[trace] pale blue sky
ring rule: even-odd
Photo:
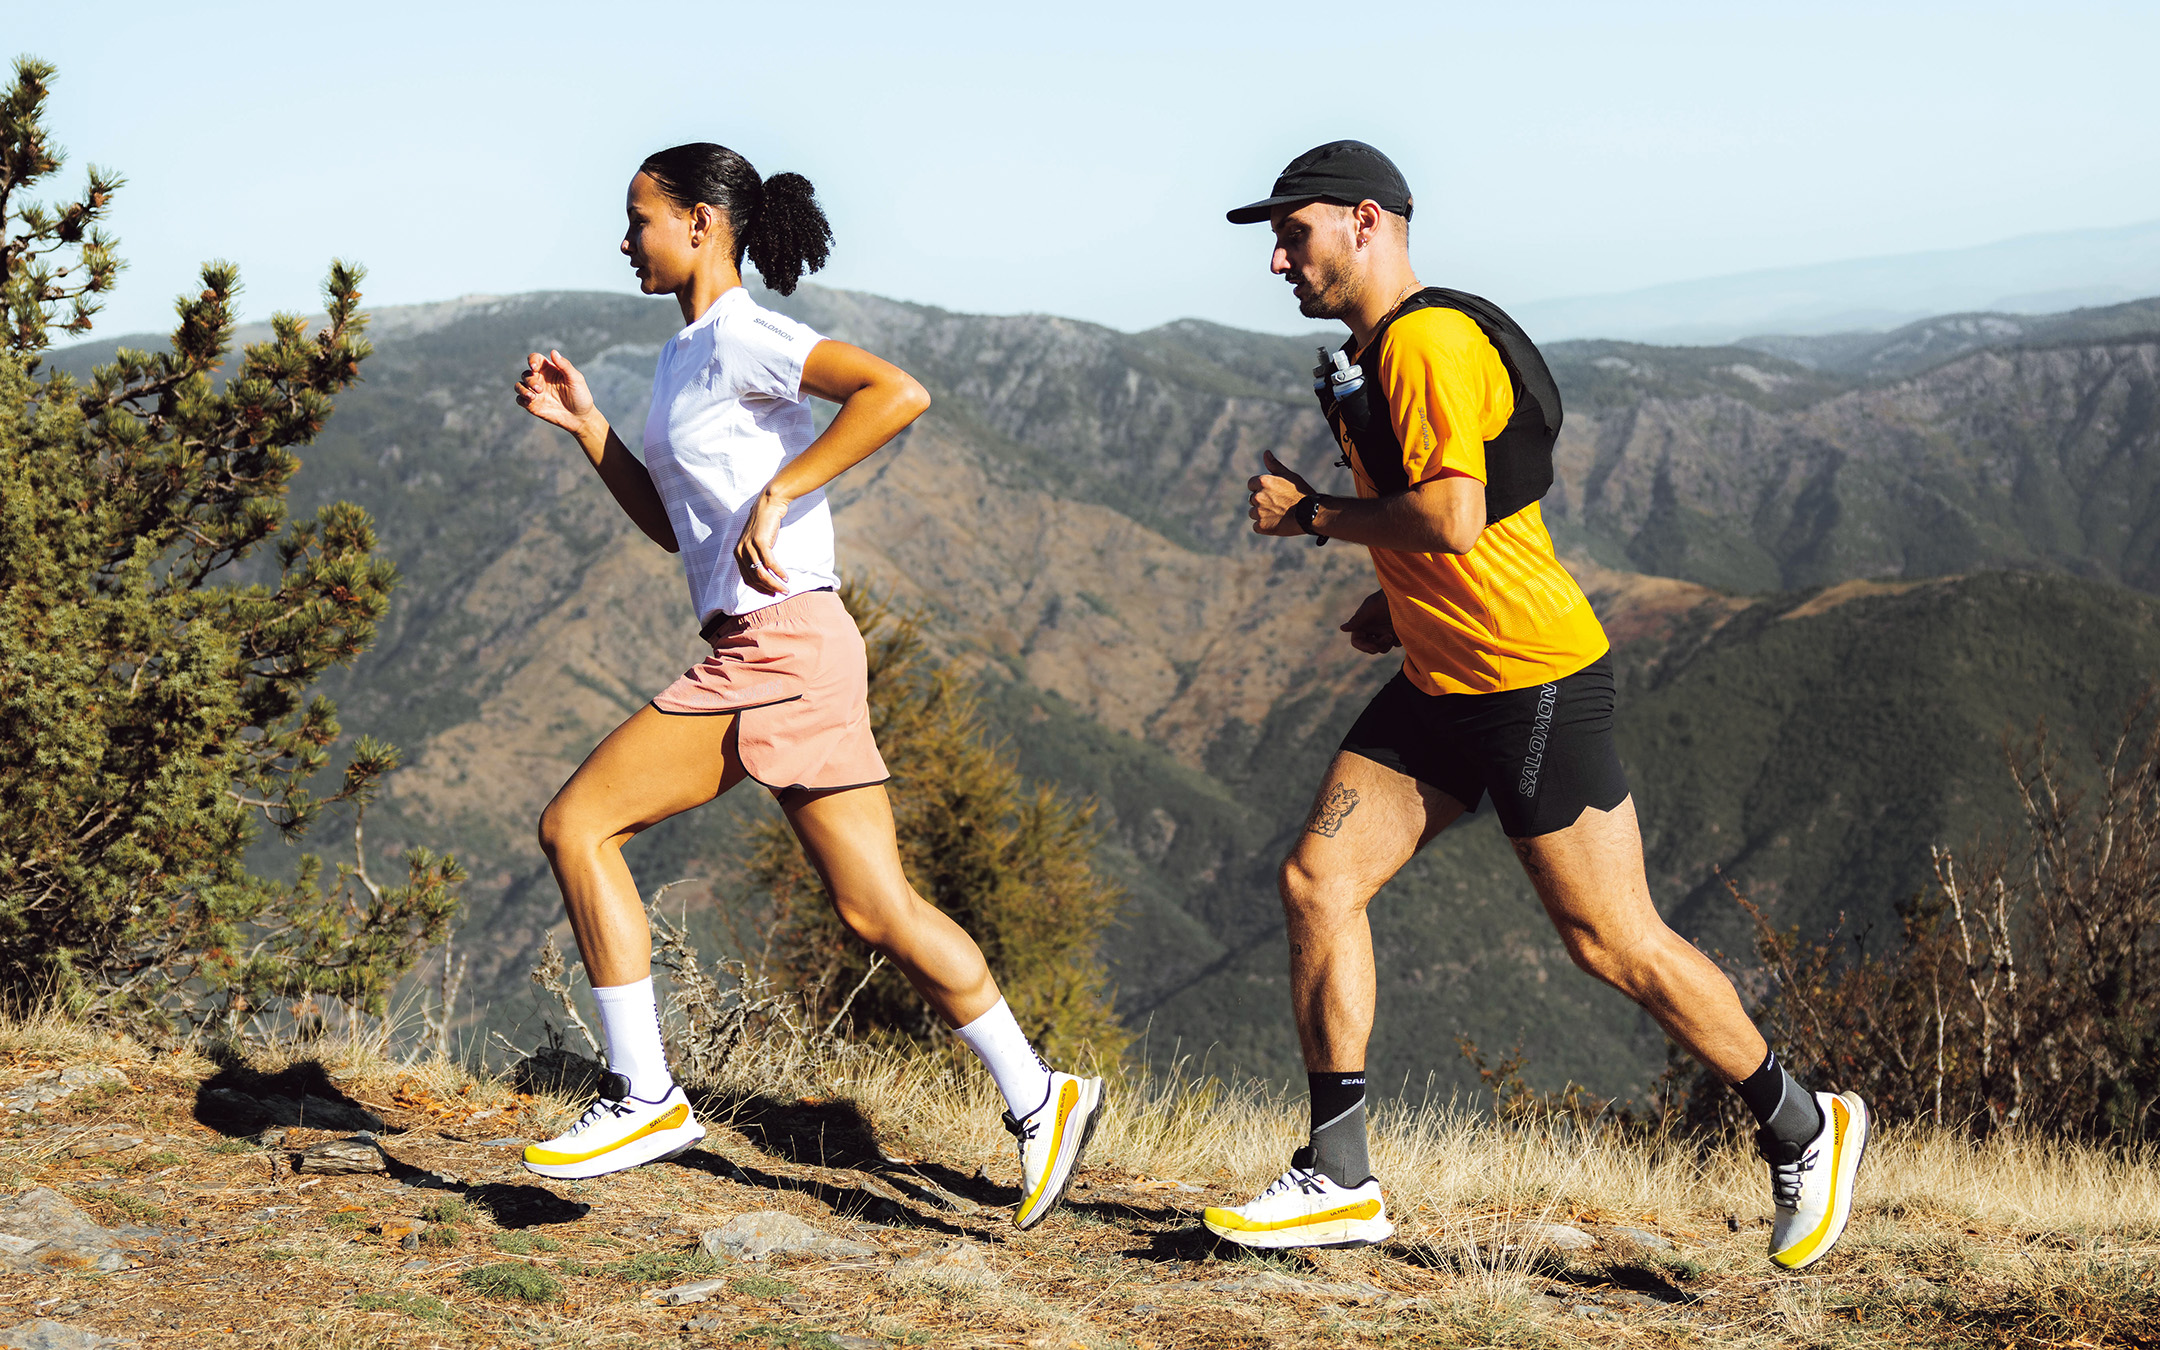
[[[161,328],[203,258],[228,257],[242,265],[248,315],[310,307],[332,254],[365,262],[375,305],[548,288],[631,289],[616,247],[623,184],[645,152],[686,139],[719,139],[769,173],[795,169],[816,182],[838,234],[827,282],[974,312],[1048,311],[1136,329],[1186,315],[1284,332],[1309,329],[1266,268],[1266,230],[1224,224],[1223,209],[1263,194],[1285,160],[1318,141],[1354,135],[1390,151],[1418,195],[1414,246],[1421,273],[1516,304],[1764,267],[1984,243],[2020,234],[2160,219],[2160,6],[2149,4],[1325,4],[1003,6],[858,4],[199,6],[121,2],[94,7],[0,0],[0,57],[32,52],[61,66],[50,119],[71,157],[67,186],[91,160],[129,177],[113,221],[131,264],[99,332]]]

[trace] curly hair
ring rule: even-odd
[[[701,202],[715,207],[727,218],[734,245],[734,260],[738,268],[746,254],[768,287],[782,295],[791,295],[803,275],[821,270],[828,258],[833,238],[830,224],[816,200],[812,184],[800,174],[780,173],[762,181],[754,167],[739,154],[721,145],[700,142],[677,146],[649,155],[639,167],[679,209],[689,210]]]

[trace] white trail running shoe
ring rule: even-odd
[[[1005,1112],[1002,1123],[1017,1140],[1021,1156],[1021,1198],[1013,1220],[1019,1229],[1030,1229],[1046,1218],[1064,1196],[1100,1117],[1103,1100],[1103,1080],[1052,1072],[1046,1102],[1022,1120]]]
[[[568,1131],[552,1139],[528,1145],[524,1153],[524,1165],[535,1174],[558,1179],[589,1178],[673,1157],[696,1145],[706,1134],[678,1084],[656,1102],[628,1096],[628,1079],[613,1073],[604,1076],[600,1094]]]
[[[1313,1152],[1309,1146],[1296,1151],[1289,1169],[1252,1202],[1237,1208],[1208,1207],[1202,1216],[1205,1227],[1220,1238],[1247,1247],[1275,1249],[1302,1247],[1350,1248],[1376,1244],[1394,1236],[1395,1228],[1387,1216],[1379,1182],[1370,1176],[1357,1187],[1345,1187],[1312,1169]]]
[[[1813,1095],[1825,1121],[1820,1132],[1804,1147],[1778,1141],[1758,1133],[1758,1150],[1769,1163],[1776,1212],[1769,1254],[1774,1264],[1795,1271],[1823,1257],[1842,1236],[1849,1218],[1856,1175],[1866,1149],[1870,1123],[1868,1110],[1860,1097],[1850,1092],[1841,1094],[1817,1093]]]

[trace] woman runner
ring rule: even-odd
[[[924,388],[894,365],[755,304],[740,277],[745,255],[779,294],[825,263],[832,233],[807,179],[787,173],[765,180],[736,152],[701,142],[651,155],[629,183],[624,252],[648,294],[674,295],[686,324],[659,355],[639,462],[597,409],[583,376],[558,352],[530,355],[516,397],[528,412],[572,434],[622,509],[657,544],[681,555],[702,633],[714,651],[616,729],[590,755],[543,812],[539,827],[605,1027],[609,1070],[598,1099],[566,1133],[525,1150],[529,1169],[557,1179],[594,1176],[677,1155],[705,1134],[665,1061],[652,981],[650,926],[620,849],[637,832],[713,799],[749,777],[773,792],[849,930],[887,956],[991,1071],[1023,1161],[1018,1227],[1036,1226],[1061,1199],[1101,1111],[1102,1081],[1051,1071],[1021,1032],[973,939],[913,891],[902,870],[882,760],[867,724],[865,642],[840,600],[826,484],[885,445],[929,406]],[[809,396],[840,405],[826,431],[815,434]]]

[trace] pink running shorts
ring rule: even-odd
[[[777,793],[793,788],[822,790],[879,784],[890,776],[873,739],[868,718],[866,648],[860,632],[836,593],[823,590],[802,593],[742,616],[724,619],[708,630],[714,651],[651,701],[658,712],[681,716],[738,715],[737,740],[742,764],[753,779]]]

